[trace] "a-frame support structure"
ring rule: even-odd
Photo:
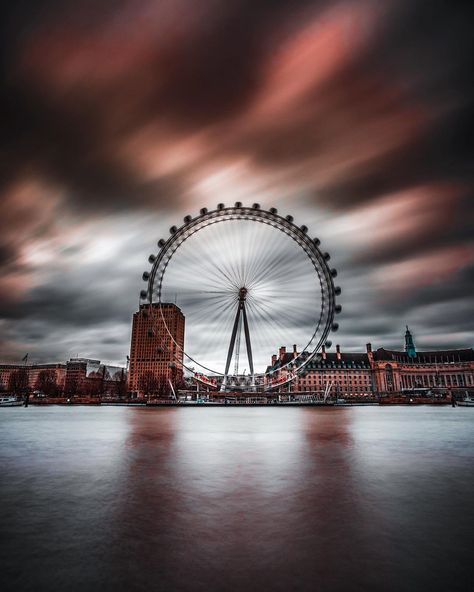
[[[221,388],[221,392],[225,390],[227,385],[228,375],[231,362],[234,351],[237,332],[241,330],[241,326],[240,319],[242,314],[247,354],[251,378],[251,384],[254,388],[254,372],[252,351],[246,309],[246,305],[247,289],[244,287],[239,289],[239,299],[229,347],[226,363],[224,377]]]

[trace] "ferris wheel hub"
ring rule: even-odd
[[[247,288],[243,287],[241,287],[239,291],[239,300],[240,302],[244,302],[246,300],[247,292],[248,292]]]

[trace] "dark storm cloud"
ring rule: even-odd
[[[129,300],[125,294],[120,300],[120,294],[111,300],[107,291],[102,290],[99,283],[96,288],[90,285],[77,286],[63,285],[58,282],[35,288],[20,303],[16,302],[2,309],[2,316],[7,319],[25,320],[30,319],[40,320],[47,323],[60,325],[64,328],[68,327],[74,330],[90,326],[94,327],[113,322],[129,322],[130,316],[126,309]]]
[[[406,290],[399,295],[395,302],[389,302],[395,314],[399,314],[408,309],[418,308],[423,316],[423,308],[438,304],[448,304],[445,314],[437,322],[449,325],[453,317],[460,318],[461,316],[465,327],[474,330],[474,316],[471,314],[466,314],[467,304],[472,303],[472,287],[474,283],[474,265],[468,265],[457,272],[455,281],[439,282],[434,285],[426,286],[414,291]],[[461,301],[466,305],[460,306]]]
[[[258,87],[260,60],[264,51],[268,51],[265,29],[272,19],[278,22],[286,12],[294,10],[298,3],[272,2],[203,3],[202,8],[192,5],[193,11],[210,21],[182,25],[185,33],[161,30],[159,6],[145,1],[143,8],[131,2],[113,3],[69,3],[45,2],[41,9],[24,3],[10,7],[4,15],[5,33],[3,81],[0,99],[4,118],[2,133],[3,179],[15,179],[29,172],[66,186],[71,206],[83,208],[121,210],[142,205],[168,207],[178,204],[186,185],[186,176],[161,175],[149,182],[117,156],[117,146],[145,126],[166,120],[166,126],[161,133],[188,133],[231,117],[244,108]],[[138,14],[137,30],[112,28],[114,19],[127,18],[128,12],[135,7]],[[142,9],[148,7],[157,24],[140,34],[139,28],[143,23]],[[163,13],[173,11],[172,2],[163,4]],[[178,29],[182,26],[169,17],[170,24]],[[118,70],[108,78],[106,68]],[[185,3],[178,3],[183,10],[191,8]],[[215,7],[215,13],[209,17],[209,8]],[[129,62],[129,54],[137,53]]]
[[[226,202],[235,186],[252,179],[270,195],[299,195],[287,208],[325,213],[327,226],[339,227],[335,258],[349,302],[340,323],[351,325],[338,339],[354,345],[356,336],[393,339],[393,328],[412,316],[427,335],[429,324],[462,333],[464,309],[472,286],[473,166],[472,7],[436,1],[359,2],[170,0],[82,2],[21,0],[1,8],[0,107],[2,115],[0,146],[0,189],[5,211],[0,220],[0,291],[8,348],[26,336],[101,326],[110,347],[118,337],[105,335],[107,329],[130,318],[129,275],[119,288],[111,281],[89,291],[101,274],[82,263],[81,250],[68,239],[86,221],[106,220],[106,215],[155,216],[161,234],[168,211],[180,216],[217,198]],[[79,268],[66,268],[62,282],[42,270],[51,253]],[[245,168],[211,192],[215,173],[245,162]],[[30,333],[8,329],[22,320],[35,324]],[[437,316],[424,308],[442,306]],[[472,331],[471,321],[465,319],[465,330]]]
[[[4,14],[5,31],[2,106],[5,119],[2,132],[5,176],[24,174],[25,169],[67,185],[73,205],[119,208],[155,203],[166,207],[170,196],[181,196],[186,186],[186,175],[162,175],[150,182],[116,156],[116,145],[148,124],[166,119],[167,125],[162,133],[188,133],[233,120],[247,110],[262,87],[266,61],[288,34],[282,24],[291,17],[303,28],[296,16],[309,3],[315,19],[328,3],[234,2],[223,3],[204,2],[189,24],[182,13],[165,19],[173,3],[164,3],[160,13],[154,3],[144,3],[157,25],[141,33],[112,26],[114,20],[133,15],[133,10],[142,15],[137,3],[81,3],[81,8],[67,3],[21,3]],[[286,117],[242,136],[230,141],[229,149],[254,155],[256,163],[267,166],[284,166],[333,150],[333,142],[355,141],[348,129],[341,128],[340,121],[366,129],[365,123],[418,116],[412,111],[436,109],[428,128],[355,168],[345,178],[318,185],[317,197],[332,207],[346,207],[413,184],[468,175],[472,154],[471,38],[468,9],[450,8],[444,3],[403,2],[390,9],[388,17],[381,11],[369,43],[315,88],[310,83],[299,105],[309,109],[308,118]],[[160,16],[172,29],[160,29]],[[383,140],[374,135],[360,142]],[[187,3],[178,3],[178,11],[187,8]],[[329,51],[330,38],[320,51]],[[347,4],[348,19],[352,18],[351,5]],[[369,3],[367,13],[378,11]],[[137,20],[137,27],[143,26],[143,17]],[[107,77],[107,67],[114,73]]]
[[[472,114],[474,97],[472,79],[474,41],[472,35],[473,9],[467,5],[450,6],[444,2],[400,2],[377,38],[377,42],[356,66],[359,71],[352,74],[352,79],[367,73],[374,73],[398,87],[401,93],[393,107],[399,111],[405,105],[417,105],[430,115],[428,126],[421,135],[417,135],[389,154],[374,159],[373,166],[361,171],[341,184],[327,187],[322,193],[330,205],[351,207],[355,202],[376,198],[383,194],[426,182],[464,179],[472,183],[473,134],[474,126]],[[346,87],[347,79],[341,85]]]

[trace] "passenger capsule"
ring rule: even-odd
[[[253,209],[259,210],[260,208],[260,204],[258,203],[254,203],[252,206]]]
[[[235,208],[239,209],[242,208],[242,202],[238,202],[240,201],[236,202],[235,203]]]
[[[287,221],[291,223],[292,223],[294,219],[293,216],[289,215],[287,215],[286,218]]]
[[[177,232],[177,228],[176,226],[172,226],[169,231],[171,235],[172,234],[175,234]]]
[[[140,297],[143,301],[144,300],[147,298],[148,294],[146,290],[141,290],[140,293]]]
[[[150,276],[149,272],[147,271],[145,271],[142,276],[143,281],[148,281],[148,280]]]
[[[157,244],[159,248],[162,248],[164,246],[166,241],[164,239],[160,239]]]
[[[336,288],[335,286],[334,292],[336,295],[340,295],[342,291],[340,287],[338,285]]]
[[[330,254],[327,252],[326,251],[323,255],[324,259],[327,261],[331,260],[330,259]]]
[[[342,310],[342,306],[338,304],[338,305],[335,306],[335,312],[336,314],[340,314]]]
[[[189,223],[192,221],[192,216],[190,215],[186,215],[184,218],[184,223],[188,224]]]
[[[200,211],[200,213],[202,216],[206,215],[208,211],[207,208],[202,208]]]
[[[337,275],[337,270],[333,268],[330,272],[332,277],[336,277]]]
[[[327,348],[331,348],[332,344],[332,343],[329,339],[327,342],[326,340],[325,347]]]
[[[150,255],[148,259],[149,263],[154,263],[155,259],[156,261],[156,256],[154,254],[150,254]]]
[[[303,225],[300,228],[301,231],[306,234],[308,230],[307,226]]]
[[[333,323],[331,327],[331,330],[334,332],[338,330],[339,328],[339,324],[337,323]]]
[[[222,203],[220,203],[217,205],[217,209],[219,210],[223,210],[225,207],[226,206]]]
[[[279,212],[278,211],[277,208],[272,207],[272,208],[269,209],[269,212],[275,215]]]
[[[315,238],[314,237],[313,242],[316,246],[318,246],[322,243],[321,242],[319,238]]]

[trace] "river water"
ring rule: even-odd
[[[0,447],[1,589],[20,591],[234,591],[453,591],[470,589],[473,580],[474,478],[474,409],[417,407],[363,408],[133,408],[39,407],[0,409]]]

